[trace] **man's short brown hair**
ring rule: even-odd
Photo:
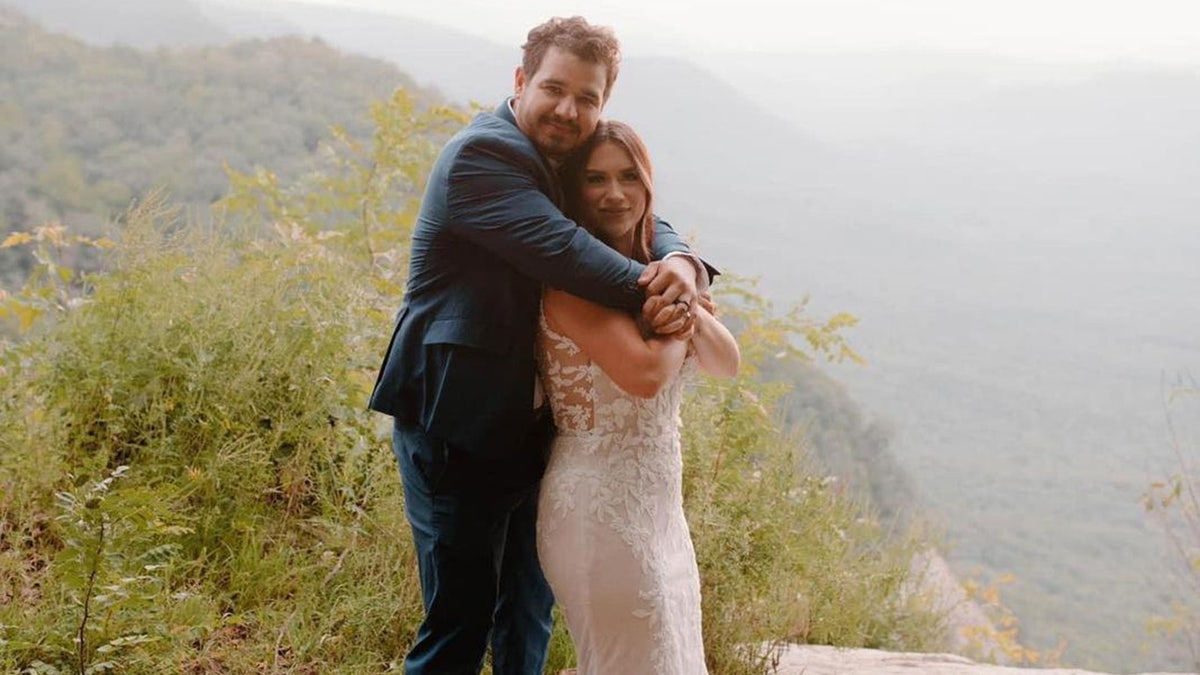
[[[587,62],[603,65],[606,69],[606,82],[604,97],[606,101],[618,74],[620,55],[619,43],[612,29],[604,26],[592,26],[581,16],[568,17],[555,17],[531,29],[523,46],[523,58],[522,67],[526,78],[532,78],[541,64],[548,49],[553,46],[558,47]]]

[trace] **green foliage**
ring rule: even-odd
[[[763,382],[756,376],[768,360],[798,353],[792,341],[803,336],[812,351],[799,352],[801,358],[841,359],[853,354],[838,331],[846,316],[818,325],[796,310],[779,317],[754,293],[753,286],[742,279],[727,285],[721,280],[722,311],[736,324],[745,367],[734,380],[702,379],[684,405],[685,505],[701,569],[706,649],[711,671],[722,673],[762,673],[774,657],[773,646],[783,641],[916,650],[942,647],[941,620],[918,599],[902,592],[912,559],[922,543],[912,534],[889,536],[859,503],[841,490],[833,477],[817,473],[803,438],[787,432],[777,411],[789,388],[780,382]],[[766,650],[746,649],[755,644],[767,644]]]
[[[450,107],[423,107],[406,89],[397,89],[389,100],[374,102],[369,108],[375,131],[369,144],[356,139],[341,127],[332,127],[334,144],[326,149],[324,170],[308,174],[291,186],[284,187],[274,172],[260,168],[250,175],[228,168],[231,190],[216,206],[222,213],[297,230],[308,236],[337,237],[326,244],[349,256],[359,256],[379,291],[398,297],[407,267],[406,248],[424,188],[427,170],[450,135],[469,120],[467,114]]]
[[[82,674],[116,669],[124,660],[125,653],[138,646],[157,641],[165,636],[144,632],[162,626],[153,609],[164,587],[159,572],[167,567],[179,547],[169,539],[189,529],[163,524],[161,493],[146,489],[123,491],[119,496],[109,493],[113,483],[124,476],[130,467],[121,465],[100,481],[57,494],[64,545],[54,563],[60,620],[75,628],[74,645],[62,639],[69,634],[60,623],[35,650],[65,653],[75,652],[75,671]],[[34,645],[21,645],[30,650]]]
[[[770,302],[758,293],[752,280],[725,273],[717,284],[724,297],[735,302],[726,308],[724,320],[739,331],[748,375],[775,384],[781,395],[774,405],[787,431],[804,438],[813,470],[836,476],[886,522],[907,523],[916,506],[915,486],[889,448],[892,432],[886,424],[867,418],[860,405],[849,396],[844,387],[818,368],[815,361],[865,363],[864,359],[849,345],[843,331],[857,324],[857,318],[842,312],[821,322],[806,314],[807,297],[783,314],[776,314]]]
[[[858,318],[846,313],[839,313],[821,322],[805,314],[806,297],[782,314],[776,314],[771,303],[757,291],[753,280],[733,274],[723,274],[716,288],[731,305],[724,308],[723,319],[737,330],[742,347],[744,375],[757,377],[764,368],[769,368],[776,362],[798,361],[809,362],[819,357],[829,362],[841,362],[847,360],[860,364],[865,363],[864,359],[852,349],[842,331],[857,324]]]
[[[32,245],[30,255],[37,264],[30,273],[20,293],[13,295],[0,288],[0,334],[28,331],[43,316],[60,314],[86,298],[88,291],[86,276],[80,270],[80,261],[86,257],[86,252],[111,248],[113,243],[105,238],[94,239],[76,235],[69,235],[60,223],[41,225],[30,232],[15,232],[6,237],[0,244],[0,250]]]
[[[25,434],[3,444],[7,494],[5,520],[25,537],[4,549],[29,565],[6,564],[4,588],[34,601],[0,609],[13,667],[115,664],[127,672],[163,672],[198,659],[244,672],[292,661],[331,662],[372,670],[395,659],[412,630],[420,598],[407,567],[412,563],[390,451],[362,404],[366,375],[345,357],[350,332],[364,311],[346,261],[302,234],[249,240],[235,233],[182,226],[152,201],[131,212],[109,273],[97,277],[89,300],[67,313],[43,339],[22,344],[9,376],[21,381],[24,400],[5,409],[5,426],[24,427]],[[115,471],[122,480],[79,497],[69,487]],[[30,446],[48,446],[54,461],[36,467],[20,460]],[[87,608],[67,624],[65,607]],[[162,576],[146,572],[149,564],[168,564]],[[63,650],[81,635],[78,655]],[[19,416],[34,410],[32,425]],[[61,493],[58,504],[44,496]]]
[[[764,379],[785,384],[790,388],[777,405],[785,426],[805,439],[815,462],[823,471],[838,478],[857,497],[878,513],[881,520],[902,525],[911,521],[917,510],[917,492],[913,481],[891,449],[894,434],[890,424],[867,414],[859,403],[853,399],[844,386],[809,361],[773,359],[762,368]]]
[[[967,597],[984,611],[987,621],[980,624],[959,627],[966,644],[962,652],[972,659],[1015,666],[1042,667],[1056,666],[1067,648],[1066,639],[1061,639],[1055,648],[1041,651],[1032,649],[1022,643],[1020,620],[1001,598],[1000,588],[1015,581],[1015,575],[1005,574],[985,583],[973,578],[966,579],[962,584]]]

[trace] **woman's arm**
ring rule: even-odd
[[[740,352],[735,339],[728,329],[714,316],[715,307],[712,303],[711,296],[703,293],[695,308],[695,328],[691,341],[702,369],[715,376],[724,377],[732,377],[737,374],[740,362]]]
[[[652,398],[678,374],[687,350],[687,343],[669,336],[643,337],[634,319],[628,314],[608,308],[556,289],[547,289],[544,298],[544,310],[547,321],[553,329],[564,334],[572,340],[623,390],[632,395],[644,398]]]

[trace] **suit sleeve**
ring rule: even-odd
[[[655,229],[651,254],[653,259],[661,260],[671,253],[686,253],[692,256],[702,265],[710,283],[719,274],[718,270],[697,255],[693,253],[689,247],[667,222],[655,216]]]
[[[660,260],[668,254],[675,252],[690,252],[689,248],[682,239],[667,222],[656,216],[652,250],[653,259]]]
[[[526,164],[530,159],[521,157],[499,139],[482,137],[467,143],[460,149],[448,176],[447,201],[449,212],[446,225],[453,233],[492,252],[524,273],[540,282],[607,306],[636,311],[644,301],[643,292],[636,282],[645,266],[619,254],[564,216],[559,209],[539,188],[533,173],[537,169]]]

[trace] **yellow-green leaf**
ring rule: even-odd
[[[0,248],[9,248],[25,244],[34,240],[33,235],[27,232],[14,232],[7,237],[0,245]]]

